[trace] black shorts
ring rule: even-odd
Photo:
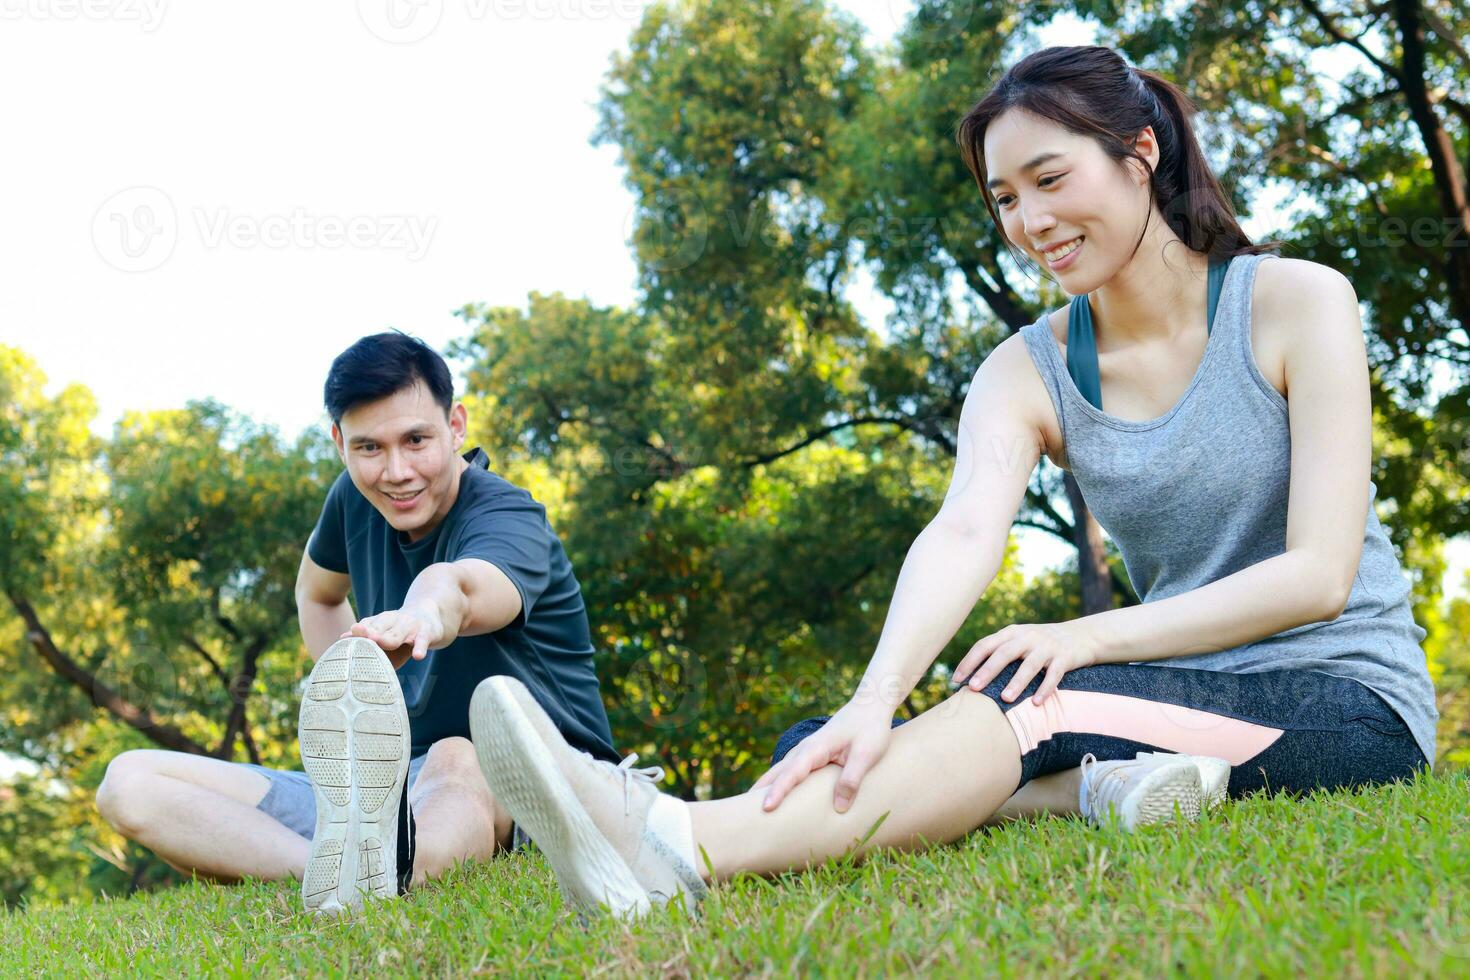
[[[1006,713],[1022,749],[1020,786],[1039,776],[1077,767],[1088,752],[1101,760],[1131,759],[1140,751],[1165,751],[1227,758],[1233,764],[1227,794],[1234,799],[1256,791],[1297,795],[1320,789],[1341,789],[1405,779],[1430,765],[1397,712],[1373,691],[1358,682],[1314,671],[1296,670],[1236,673],[1134,664],[1099,664],[1066,672],[1054,694],[1037,707],[1028,701],[1045,678],[1040,672],[1013,701],[1000,696],[1022,662],[1009,663],[977,696],[988,696]],[[771,761],[773,765],[831,716],[801,720],[781,735]]]

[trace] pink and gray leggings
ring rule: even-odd
[[[982,690],[1003,710],[1022,750],[1020,787],[1038,776],[1074,768],[1088,752],[1099,760],[1130,759],[1139,751],[1164,751],[1224,758],[1233,765],[1227,794],[1234,799],[1258,790],[1298,794],[1406,779],[1428,763],[1398,714],[1372,690],[1355,681],[1304,669],[1240,673],[1128,664],[1100,664],[1067,672],[1053,695],[1037,706],[1030,701],[1045,675],[1038,675],[1016,699],[1006,702],[1000,694],[1021,664],[1009,665]],[[779,737],[772,765],[825,722],[827,715],[798,722]]]

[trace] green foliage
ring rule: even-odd
[[[79,876],[85,872],[87,861],[75,848],[76,822],[87,803],[73,799],[80,792],[42,778],[21,776],[0,784],[0,903],[10,905],[19,903],[44,904],[66,897],[65,882],[68,877]]]
[[[0,450],[0,546],[0,586],[7,590],[36,588],[42,580],[41,570],[55,530],[72,525],[96,499],[101,485],[91,468],[97,447],[86,426],[96,411],[92,395],[81,385],[72,385],[52,399],[43,395],[44,378],[35,362],[16,347],[0,346]]]
[[[1393,240],[1393,221],[1445,220],[1444,174],[1427,165],[1425,134],[1436,118],[1456,159],[1470,157],[1470,114],[1446,94],[1465,91],[1469,65],[1448,41],[1466,27],[1463,14],[1435,5],[1422,74],[1435,119],[1410,110],[1407,74],[1366,60],[1344,75],[1319,57],[1365,37],[1395,65],[1406,55],[1388,10],[1323,14],[1317,5],[990,4],[921,0],[890,50],[866,47],[858,23],[817,0],[670,0],[652,5],[607,74],[594,141],[617,146],[634,198],[640,302],[629,311],[533,292],[524,308],[464,306],[467,335],[450,350],[466,367],[473,433],[500,472],[545,502],[584,587],[616,743],[663,762],[680,794],[742,790],[761,771],[781,729],[846,699],[873,650],[904,553],[945,494],[960,406],[978,364],[1009,332],[1065,299],[1057,286],[1008,254],[953,143],[954,124],[1007,65],[1036,46],[1035,31],[1064,12],[1092,18],[1102,42],[1178,81],[1204,110],[1195,122],[1237,209],[1274,183],[1298,195],[1273,231],[1291,254],[1340,268],[1363,299],[1374,378],[1376,502],[1414,584],[1414,608],[1442,701],[1441,743],[1449,760],[1470,761],[1470,604],[1441,604],[1444,537],[1470,531],[1470,442],[1465,303],[1442,244]],[[59,827],[39,849],[3,851],[5,900],[57,900],[100,888],[119,893],[173,879],[102,828],[88,802],[108,759],[123,748],[158,743],[164,723],[197,749],[291,765],[295,688],[304,667],[290,590],[300,552],[338,462],[320,433],[290,444],[214,402],[126,417],[108,439],[92,436],[93,400],[79,385],[48,398],[38,367],[18,350],[0,349],[0,750],[42,765],[0,801],[1,840]],[[904,710],[919,712],[944,696],[943,671],[975,640],[1013,621],[1057,621],[1079,615],[1075,566],[1023,582],[1010,549],[1000,574]],[[83,673],[147,712],[153,727],[130,727],[41,658],[15,601],[29,602],[54,644]],[[1017,521],[1070,541],[1060,470],[1041,464]],[[887,324],[864,324],[848,298],[863,272],[896,309]],[[711,952],[706,969],[765,969],[756,948],[742,959]],[[272,927],[289,915],[275,897],[260,915]],[[809,925],[831,908],[791,910]]]
[[[22,352],[0,346],[0,378],[10,396],[0,420],[0,513],[10,547],[0,567],[5,592],[0,623],[0,750],[40,765],[38,780],[14,784],[26,821],[64,815],[63,852],[38,848],[15,867],[46,860],[55,865],[27,886],[40,895],[72,894],[76,885],[59,886],[66,862],[115,866],[125,887],[145,886],[157,869],[139,867],[92,812],[91,797],[108,759],[123,748],[153,745],[286,764],[293,758],[295,689],[306,661],[297,630],[293,593],[296,568],[328,483],[340,466],[322,436],[309,433],[294,444],[214,403],[192,404],[183,410],[128,414],[106,440],[88,431],[95,409],[91,395],[77,385],[47,399],[42,374]],[[34,789],[54,782],[63,789],[57,797]],[[98,886],[120,884],[99,867]],[[36,617],[34,632],[21,618],[24,607]],[[24,894],[20,887],[6,887],[8,901]]]
[[[1461,830],[1470,774],[1450,772],[1383,787],[1291,797],[1252,796],[1187,825],[1151,827],[1135,834],[1056,816],[982,829],[955,843],[916,854],[881,849],[857,864],[839,862],[770,880],[745,874],[714,888],[695,919],[678,908],[662,908],[631,926],[606,916],[583,923],[562,906],[554,875],[542,855],[527,852],[463,866],[401,899],[371,903],[359,917],[330,921],[306,916],[294,883],[255,883],[229,888],[193,883],[160,895],[0,917],[0,974],[366,975],[387,973],[640,976],[858,975],[1013,976],[1459,976],[1470,956],[1470,910],[1464,884],[1470,874],[1470,839]]]
[[[948,455],[902,430],[857,427],[763,462],[746,429],[687,383],[687,367],[664,355],[676,341],[660,318],[600,309],[562,297],[533,295],[528,310],[465,308],[473,333],[455,352],[466,358],[473,431],[502,472],[536,491],[554,473],[551,507],[583,588],[600,651],[599,670],[616,738],[623,749],[657,754],[682,792],[727,793],[744,787],[762,770],[780,732],[802,716],[834,710],[849,694],[877,639],[899,565],[910,543],[937,507],[948,478]],[[971,642],[1027,610],[1023,583],[1010,564],[949,653],[953,661]],[[720,433],[714,450],[698,440],[704,432]],[[791,424],[767,406],[772,428]]]

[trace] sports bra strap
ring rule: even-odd
[[[1067,349],[1067,368],[1081,394],[1097,409],[1102,410],[1097,350],[1088,298],[1085,294],[1074,297],[1070,304]],[[1231,259],[1227,258],[1221,262],[1211,262],[1208,271],[1207,335],[1211,334],[1222,285]]]

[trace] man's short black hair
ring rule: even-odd
[[[390,396],[421,381],[448,416],[453,404],[453,381],[448,367],[442,356],[422,341],[398,330],[363,337],[333,360],[324,388],[325,406],[334,424],[340,425],[343,414],[354,407]]]

